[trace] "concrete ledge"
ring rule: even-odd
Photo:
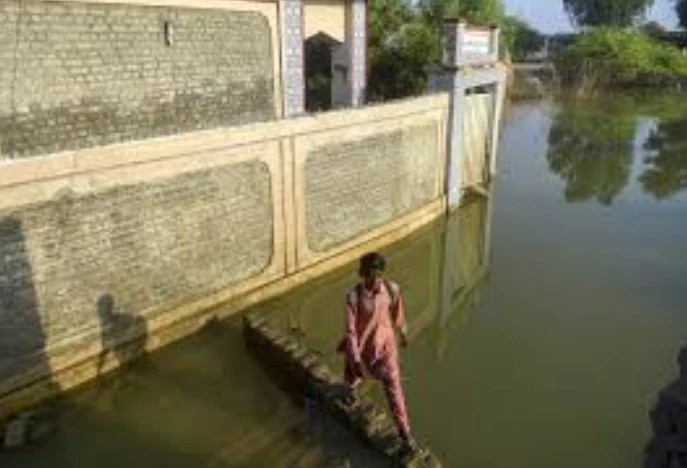
[[[346,405],[341,399],[343,382],[338,379],[327,365],[323,363],[317,353],[309,350],[289,336],[269,326],[265,320],[255,315],[249,314],[244,319],[244,336],[248,349],[254,353],[277,384],[298,401],[306,399],[319,405],[330,415],[355,434],[365,443],[398,465],[410,468],[430,467],[435,468],[441,467],[441,463],[426,447],[413,454],[403,453],[402,442],[396,431],[393,423],[385,411],[368,398],[362,397],[353,405]]]

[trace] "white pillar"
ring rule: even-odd
[[[488,139],[489,151],[488,171],[491,175],[495,174],[500,122],[505,94],[505,69],[498,64],[499,44],[499,28],[470,28],[465,22],[458,20],[447,20],[444,25],[443,73],[430,76],[430,89],[434,91],[444,90],[451,93],[450,115],[447,150],[446,187],[447,202],[449,209],[454,209],[460,204],[463,186],[464,129],[468,87],[474,86],[491,86],[493,90],[493,98],[491,133]],[[487,71],[489,78],[476,82],[472,70],[484,70],[485,65],[491,68]]]
[[[448,147],[446,174],[446,189],[448,205],[450,209],[457,208],[461,201],[463,182],[463,170],[464,136],[465,115],[467,103],[466,92],[462,78],[459,73],[454,73],[451,82],[451,102],[450,119],[449,123],[450,127],[450,137]]]
[[[444,24],[444,37],[443,68],[450,78],[442,81],[449,86],[448,90],[451,92],[450,121],[446,174],[446,192],[449,209],[459,207],[462,191],[462,161],[464,145],[464,125],[466,105],[466,91],[461,74],[462,55],[461,53],[466,25],[463,21],[447,20]]]
[[[304,20],[302,0],[282,0],[280,5],[282,9],[282,77],[283,111],[284,118],[290,118],[303,114],[305,110],[304,27]]]
[[[347,0],[346,23],[346,45],[347,43],[349,61],[348,66],[348,75],[349,81],[348,86],[348,90],[349,105],[355,107],[364,105],[366,100],[367,76],[367,0]]]
[[[489,156],[489,170],[491,178],[495,177],[497,170],[497,159],[499,146],[501,123],[506,95],[507,81],[507,74],[504,66],[498,66],[498,78],[493,88],[493,103],[490,147]]]

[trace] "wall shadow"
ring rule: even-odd
[[[680,377],[660,391],[657,403],[649,413],[653,435],[645,450],[643,468],[680,468],[687,467],[687,346],[681,349],[677,359],[680,370]]]
[[[44,329],[29,250],[21,219],[13,216],[0,218],[0,398],[11,394],[20,388],[41,382],[33,394],[51,398],[38,408],[18,411],[8,405],[4,410],[13,415],[0,422],[0,447],[13,449],[42,441],[56,429],[59,405],[56,396],[61,388],[52,380],[52,369],[45,353],[48,335]]]

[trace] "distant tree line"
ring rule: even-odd
[[[687,45],[684,37],[669,33],[657,22],[645,22],[646,14],[656,0],[563,0],[564,7],[574,25],[580,28],[581,34],[555,58],[558,71],[564,82],[583,92],[592,92],[599,88],[615,87],[682,86],[687,83],[687,56],[678,49]],[[687,23],[687,0],[675,0],[676,11],[683,26]]]
[[[634,25],[638,18],[642,18],[655,1],[653,0],[563,0],[564,7],[574,24],[578,26],[591,27],[608,26],[621,27],[625,27]]]

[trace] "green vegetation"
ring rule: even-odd
[[[687,57],[677,48],[660,42],[637,30],[604,27],[594,29],[582,35],[556,58],[557,69],[564,83],[576,85],[581,91],[592,91],[598,88],[663,85],[677,83],[687,78]]]
[[[642,17],[653,4],[655,0],[563,0],[564,7],[573,22],[579,26],[589,26],[593,27],[602,26],[609,26],[624,27],[634,25],[638,18]]]
[[[426,90],[427,84],[426,70],[429,65],[439,61],[441,53],[438,31],[430,26],[418,12],[411,7],[410,3],[403,0],[375,0],[370,3],[369,71],[368,95],[371,100],[381,100],[394,99],[419,94]]]
[[[544,46],[545,40],[543,35],[524,21],[516,17],[509,16],[504,18],[501,25],[503,33],[503,37],[506,47],[514,61],[522,61],[526,59],[528,55],[539,50]]]
[[[419,7],[421,14],[434,30],[440,33],[444,19],[448,17],[460,17],[474,24],[486,25],[501,24],[505,16],[505,10],[502,0],[420,0]]]
[[[516,18],[506,16],[502,0],[422,0],[418,3],[407,0],[371,0],[370,9],[369,66],[368,95],[371,100],[395,99],[418,94],[427,90],[427,70],[440,62],[444,18],[449,17],[462,17],[472,24],[485,25],[500,25],[502,29],[502,48],[518,58],[540,47],[543,41],[542,36],[525,22]]]
[[[590,92],[599,88],[644,86],[661,86],[681,84],[687,80],[687,58],[679,49],[660,40],[667,31],[659,24],[653,21],[637,26],[639,21],[653,4],[655,0],[563,0],[565,8],[574,23],[585,28],[583,33],[555,59],[557,68],[564,84],[575,85],[581,92]],[[677,12],[683,25],[687,25],[687,0],[675,0]]]
[[[524,21],[506,14],[502,0],[373,0],[369,3],[371,11],[369,97],[373,100],[395,99],[425,92],[427,84],[427,69],[440,61],[443,20],[447,17],[461,17],[473,24],[496,24],[502,28],[502,51],[518,62],[543,46],[544,37]],[[637,26],[655,0],[562,0],[566,10],[575,24],[584,27],[584,33],[556,57],[556,65],[563,84],[571,85],[583,92],[592,92],[600,88],[621,87],[673,86],[687,81],[687,58],[678,48],[657,40],[666,31],[654,21]],[[687,0],[676,0],[676,8],[683,25],[687,26]]]

